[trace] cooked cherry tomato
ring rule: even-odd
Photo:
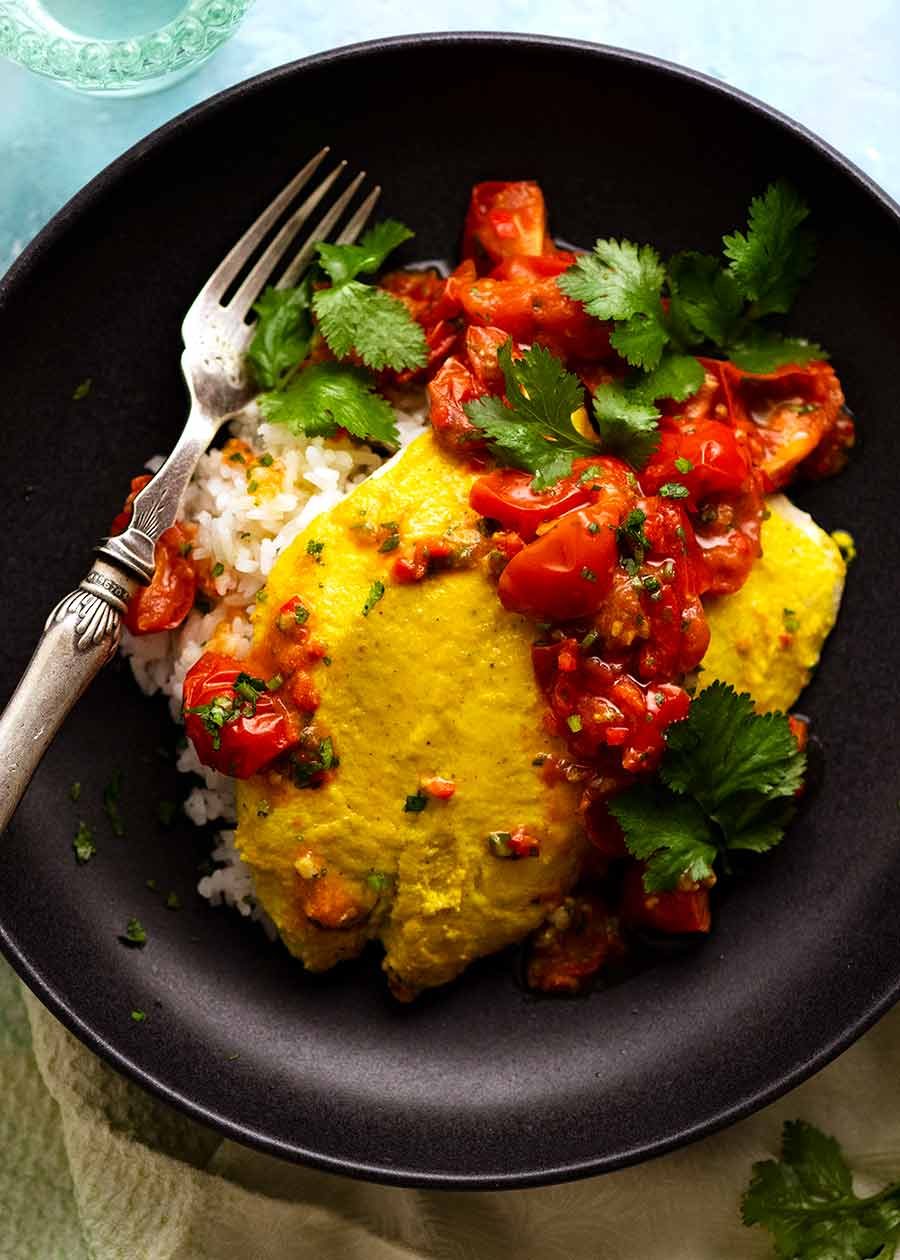
[[[568,270],[576,262],[576,255],[570,252],[561,250],[554,250],[537,256],[516,256],[504,258],[490,273],[490,279],[518,281],[533,281],[559,275]]]
[[[750,464],[746,449],[739,445],[734,428],[723,422],[706,419],[666,428],[661,434],[659,446],[640,476],[641,484],[648,493],[657,494],[663,485],[686,487],[689,496],[682,501],[692,511],[696,511],[699,505],[712,494],[734,494],[743,491],[750,475]]]
[[[468,286],[459,284],[459,296],[465,316],[473,324],[501,328],[519,342],[542,344],[563,359],[602,359],[611,357],[608,326],[586,313],[582,305],[563,294],[554,276],[533,280],[510,280],[480,279]]]
[[[253,678],[245,663],[217,653],[206,652],[185,676],[183,693],[185,729],[201,761],[215,770],[239,778],[246,778],[256,773],[281,753],[297,744],[301,737],[300,721],[276,694],[268,691],[263,680]]]
[[[475,326],[467,327],[465,338],[466,354],[473,373],[476,378],[484,388],[494,394],[503,394],[505,383],[498,357],[498,353],[501,347],[512,342],[511,355],[514,360],[522,357],[522,350],[512,340],[509,333],[499,328]]]
[[[429,400],[431,422],[436,434],[443,443],[460,453],[475,456],[482,454],[485,446],[481,433],[470,421],[464,411],[464,405],[483,396],[487,391],[476,379],[468,367],[455,357],[449,357],[429,383],[427,389]]]
[[[401,300],[425,332],[428,354],[427,365],[422,369],[386,373],[400,383],[426,376],[450,354],[454,351],[461,336],[460,328],[448,316],[457,313],[446,300],[446,280],[434,269],[421,271],[400,271],[389,273],[380,279],[379,286]]]
[[[583,992],[599,969],[609,960],[622,957],[623,947],[616,925],[603,902],[596,896],[582,895],[569,900],[533,938],[527,962],[527,982],[529,987],[542,992],[572,994]]]
[[[708,889],[701,886],[694,889],[657,892],[647,892],[643,883],[643,863],[634,863],[625,870],[621,911],[623,920],[629,927],[649,929],[668,934],[708,933],[711,925]]]
[[[150,634],[177,628],[187,616],[196,601],[197,574],[189,558],[192,532],[187,526],[177,523],[162,534],[156,545],[154,574],[148,586],[139,586],[130,600],[124,620],[129,631],[136,635]],[[112,521],[110,535],[120,534],[128,527],[133,513],[133,503],[138,493],[153,479],[148,473],[132,479],[130,491],[122,510]]]
[[[746,372],[727,361],[701,360],[706,368],[720,382],[722,402],[732,425],[748,434],[754,461],[763,472],[766,490],[783,488],[802,465],[816,474],[815,450],[824,443],[829,453],[821,465],[826,474],[841,467],[853,442],[853,425],[844,408],[844,396],[834,370],[825,362],[814,362],[804,366],[786,365],[767,375]]]
[[[463,256],[480,262],[486,259],[496,263],[509,256],[542,254],[547,240],[546,209],[542,192],[538,184],[531,181],[502,182],[493,181],[474,185],[464,227]]]
[[[618,558],[615,529],[621,519],[622,509],[617,510],[615,502],[577,509],[560,518],[553,527],[530,543],[507,563],[501,575],[498,589],[502,605],[509,610],[553,621],[566,621],[592,614],[599,609],[609,589]]]
[[[583,483],[579,476],[586,467],[601,466],[604,461],[576,460],[572,474],[545,491],[536,491],[532,488],[533,474],[511,469],[500,469],[480,477],[474,484],[470,493],[470,505],[483,516],[500,522],[503,526],[516,532],[526,541],[533,539],[542,524],[592,500],[593,478]]]

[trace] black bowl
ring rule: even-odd
[[[372,958],[316,981],[236,914],[210,908],[192,893],[204,844],[186,822],[167,831],[157,823],[157,803],[185,790],[158,749],[174,740],[163,705],[142,699],[123,665],[108,668],[66,723],[4,839],[0,943],[18,972],[62,1022],[124,1073],[227,1135],[288,1158],[383,1181],[454,1186],[523,1186],[604,1171],[669,1149],[747,1114],[818,1069],[889,1007],[900,981],[900,850],[897,845],[897,602],[892,576],[900,539],[896,513],[894,360],[900,339],[900,235],[897,208],[849,164],[789,121],[710,80],[630,54],[542,38],[444,35],[384,42],[318,56],[244,84],[175,120],[113,164],[56,217],[7,275],[0,291],[0,392],[5,412],[2,513],[6,555],[0,694],[11,691],[53,602],[80,577],[132,474],[174,440],[186,412],[179,367],[179,320],[197,289],[230,244],[301,162],[324,143],[384,184],[383,210],[416,227],[415,256],[453,256],[470,184],[489,178],[535,177],[544,185],[556,233],[587,244],[599,233],[652,241],[665,250],[717,247],[720,234],[741,222],[750,198],[775,176],[788,175],[814,206],[820,261],[796,314],[796,328],[830,347],[863,438],[842,477],[796,494],[826,528],[850,527],[859,544],[838,628],[804,704],[826,753],[824,781],[785,843],[731,890],[709,942],[581,1002],[531,1001],[517,985],[509,958],[492,959],[407,1010],[390,1004]],[[115,839],[101,815],[100,788],[120,768],[126,837]],[[75,867],[70,845],[78,817],[96,825],[99,853],[86,867]],[[116,938],[133,914],[149,929],[147,948],[128,951]],[[172,913],[145,880],[179,892],[184,908]],[[87,376],[95,383],[86,399],[72,401],[74,387]],[[68,799],[72,780],[85,784],[77,806]]]

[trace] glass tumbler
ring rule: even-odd
[[[97,95],[138,95],[175,83],[203,62],[233,33],[254,0],[0,0],[0,54],[38,73],[82,91]]]

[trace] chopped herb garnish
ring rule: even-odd
[[[128,946],[141,948],[146,944],[147,938],[147,932],[139,920],[135,918],[131,918],[128,922],[124,933],[119,936],[119,940]]]
[[[211,575],[214,579],[225,573],[225,565],[221,562],[216,562],[211,569]]]
[[[261,456],[259,458],[259,464],[265,467],[271,467],[274,461],[273,457],[271,453],[266,452]]]
[[[651,574],[645,574],[641,579],[641,583],[645,591],[654,599],[660,598],[662,589],[661,584],[657,578]]]
[[[583,728],[583,722],[581,717],[576,713],[568,716],[567,721],[567,725],[570,731],[574,733],[579,733]]]
[[[600,529],[600,525],[596,522],[590,522],[587,527],[588,532],[593,535],[596,535]]]
[[[688,474],[693,470],[694,466],[692,462],[685,457],[680,456],[675,459],[674,464],[677,471],[683,474]]]
[[[374,607],[383,598],[385,591],[385,584],[379,580],[375,580],[371,585],[368,596],[362,610],[362,615],[367,617]]]
[[[603,469],[598,465],[592,464],[582,471],[579,477],[579,484],[584,485],[602,476]]]
[[[322,658],[322,663],[326,666],[330,666],[332,663],[332,659],[328,654]]]
[[[417,789],[416,793],[406,796],[403,812],[410,813],[420,813],[427,807],[429,797]]]
[[[77,862],[83,864],[90,860],[97,850],[93,840],[93,833],[83,820],[81,820],[72,843]]]
[[[585,651],[589,650],[597,640],[599,638],[599,634],[597,630],[593,629],[585,634],[580,643],[580,648]]]
[[[511,838],[511,832],[496,831],[488,834],[487,838],[489,850],[494,856],[499,857],[507,858],[512,856]]]
[[[255,596],[255,602],[261,605],[266,603],[268,595],[265,589],[260,589]]]
[[[146,1014],[143,1010],[137,1009],[131,1010],[131,1018],[133,1022],[140,1023],[144,1022],[148,1019]]]
[[[92,378],[87,378],[77,385],[73,392],[72,397],[73,401],[79,401],[87,397],[91,390],[92,386]]]
[[[311,539],[307,543],[306,550],[307,554],[314,559],[317,564],[321,563],[321,559],[325,544],[323,542]]]
[[[125,829],[121,814],[120,805],[122,776],[120,771],[115,771],[109,782],[103,789],[103,807],[111,826],[114,835],[119,838],[125,837]]]
[[[77,802],[80,798],[82,789],[81,781],[74,781],[70,786],[69,794],[70,798],[73,802]]]
[[[190,555],[193,549],[193,543],[186,541],[181,543],[180,542],[178,549],[179,553],[182,557],[186,557]]]
[[[396,549],[400,544],[400,537],[398,533],[393,533],[382,541],[378,548],[379,553],[388,553]]]
[[[255,494],[259,488],[257,480],[250,480],[247,485],[247,491],[251,494]]]
[[[259,818],[268,816],[271,810],[271,806],[267,800],[263,799],[258,802],[256,813]]]
[[[294,608],[294,619],[296,624],[301,625],[305,624],[308,620],[311,612],[302,603],[298,602]]]
[[[283,685],[284,679],[281,674],[276,674],[266,681],[266,690],[270,692],[277,691]]]
[[[365,877],[365,881],[370,888],[378,894],[390,888],[393,883],[393,877],[385,872],[373,870]]]
[[[175,891],[170,891],[166,898],[165,905],[168,910],[177,910],[181,908],[181,903],[180,898]]]
[[[796,634],[799,630],[799,620],[794,610],[787,608],[783,610],[783,624],[786,631],[790,634]]]
[[[616,538],[623,567],[630,572],[627,562],[630,558],[637,566],[642,563],[650,545],[643,528],[647,516],[641,509],[632,509],[626,516],[624,521],[616,530]]]
[[[659,492],[660,496],[668,498],[677,499],[687,498],[690,492],[688,488],[681,483],[675,482],[667,482],[660,486]]]
[[[244,455],[239,451],[235,451],[230,454],[228,458],[230,462],[241,463],[245,463]]]
[[[586,581],[593,582],[597,582],[597,575],[588,566],[582,567],[580,577]]]
[[[178,807],[176,802],[172,800],[159,800],[157,807],[157,813],[159,821],[163,826],[167,827],[171,826],[174,821]]]

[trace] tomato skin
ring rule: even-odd
[[[615,529],[623,513],[611,511],[609,506],[592,506],[577,509],[560,518],[556,525],[530,543],[511,559],[501,574],[498,590],[502,605],[509,610],[553,621],[567,621],[595,613],[601,605],[609,589],[618,557]]]
[[[479,261],[488,260],[495,263],[510,256],[542,254],[544,250],[547,237],[546,208],[542,192],[538,184],[532,181],[488,181],[473,186],[464,228],[463,258]]]
[[[589,502],[593,496],[588,484],[579,484],[579,471],[574,466],[572,475],[563,479],[547,491],[536,491],[532,489],[533,474],[512,469],[503,468],[484,475],[475,482],[470,493],[470,505],[483,516],[498,521],[507,529],[515,531],[527,542],[535,538],[539,526]],[[591,461],[578,461],[587,465]]]
[[[733,427],[718,420],[700,420],[675,428],[667,428],[662,432],[659,445],[641,475],[641,483],[647,493],[658,494],[660,487],[667,483],[679,483],[689,490],[689,497],[683,501],[691,511],[696,511],[699,505],[712,494],[732,494],[740,492],[746,485],[751,471],[747,455],[738,443]],[[675,463],[676,459],[687,460],[692,466],[688,472],[679,471]]]
[[[131,634],[144,635],[178,628],[194,606],[197,587],[197,576],[188,556],[182,553],[191,536],[178,523],[162,534],[156,545],[154,574],[149,585],[139,587],[130,600],[123,620]]]
[[[465,414],[464,405],[484,396],[488,392],[463,362],[454,356],[446,359],[439,370],[429,383],[427,389],[431,422],[436,434],[443,444],[461,453],[476,456],[484,452],[485,445],[482,435]]]
[[[201,761],[215,770],[239,778],[247,778],[259,771],[281,753],[300,742],[299,721],[276,694],[264,692],[256,699],[253,716],[240,716],[220,727],[220,748],[213,747],[213,736],[204,724],[201,716],[192,710],[209,704],[217,698],[234,697],[234,685],[239,673],[249,672],[245,663],[219,653],[207,652],[198,660],[185,677],[183,693],[185,729]]]
[[[490,272],[490,279],[516,281],[534,281],[557,276],[570,269],[576,260],[576,255],[567,251],[556,250],[535,256],[517,256],[505,258]]]
[[[452,315],[458,314],[458,303],[454,309],[453,301],[448,302],[446,294],[447,282],[436,270],[400,271],[388,273],[379,280],[379,286],[400,300],[424,330],[428,349],[428,359],[425,367],[398,372],[389,371],[384,374],[400,384],[426,376],[456,349],[461,336],[460,329],[451,320]]]
[[[189,558],[190,529],[178,522],[161,535],[156,545],[154,574],[149,584],[138,588],[130,599],[123,623],[132,634],[144,635],[177,628],[184,620],[194,605],[197,588],[197,574]],[[132,479],[129,494],[122,509],[111,522],[110,536],[124,532],[132,519],[134,499],[152,479],[152,475],[144,474]]]
[[[623,920],[630,928],[644,928],[667,934],[704,934],[709,932],[711,923],[708,889],[702,886],[692,890],[676,890],[650,893],[645,890],[643,882],[644,865],[636,862],[626,869],[623,886],[623,897],[621,911]]]
[[[497,280],[484,277],[467,286],[460,284],[459,295],[463,312],[471,324],[501,328],[519,342],[542,344],[565,361],[570,358],[587,360],[613,357],[610,348],[608,326],[587,314],[581,304],[567,297],[557,285],[556,277],[532,280]]]
[[[492,394],[498,395],[504,393],[505,381],[499,362],[498,353],[501,347],[507,344],[511,344],[511,355],[513,360],[521,359],[523,351],[512,340],[509,334],[501,329],[489,326],[470,326],[466,329],[465,338],[466,355],[474,376],[483,387]]]

